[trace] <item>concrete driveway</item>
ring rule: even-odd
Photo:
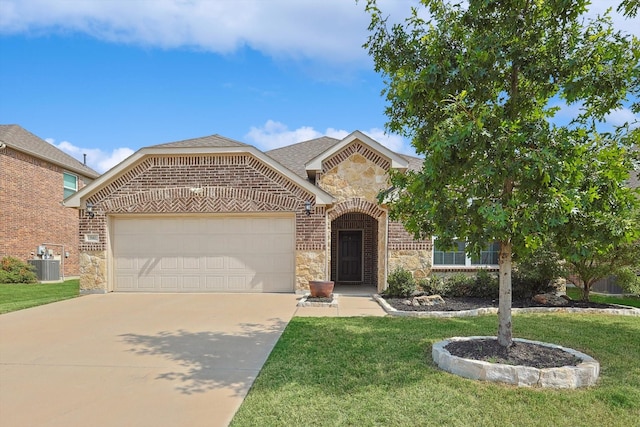
[[[296,294],[107,294],[88,296],[16,312],[0,315],[0,426],[226,426],[232,418],[284,328],[296,310]]]

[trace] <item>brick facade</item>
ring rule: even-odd
[[[314,205],[317,194],[302,183],[251,151],[204,153],[194,151],[169,153],[152,152],[133,160],[127,166],[86,196],[79,205],[91,202],[96,217],[90,218],[81,209],[79,231],[80,251],[83,256],[81,288],[90,291],[105,291],[110,287],[107,270],[110,215],[142,214],[273,213],[295,213],[295,291],[307,290],[309,280],[337,280],[338,238],[341,230],[363,230],[363,269],[362,284],[384,289],[389,268],[400,264],[414,270],[414,275],[423,276],[430,267],[431,240],[415,241],[399,222],[389,222],[386,208],[378,203],[377,194],[388,187],[388,172],[391,161],[358,139],[322,160],[322,171],[316,171],[315,185],[335,199],[325,207]],[[85,240],[86,235],[98,236],[98,242]],[[307,202],[312,202],[310,214],[304,211]]]
[[[39,245],[46,243],[64,245],[64,251],[69,253],[69,258],[64,259],[64,276],[75,276],[79,273],[78,229],[78,210],[61,206],[63,198],[63,169],[58,166],[8,147],[0,151],[0,257],[12,256],[25,261],[32,258]],[[63,255],[61,246],[50,245],[47,249],[53,249],[55,256]],[[68,172],[78,176],[78,184],[81,188],[87,179],[73,172]]]
[[[325,249],[324,226],[324,208],[315,208],[308,217],[304,212],[305,202],[313,199],[311,194],[302,189],[249,154],[181,156],[172,157],[160,156],[147,158],[89,198],[96,213],[94,219],[81,214],[80,230],[81,250],[93,251],[106,249],[106,215],[111,214],[142,213],[162,214],[167,213],[235,213],[262,212],[296,212],[296,249]],[[99,234],[100,243],[84,242],[86,234]]]

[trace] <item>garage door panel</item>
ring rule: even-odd
[[[231,257],[226,257],[226,268],[230,270],[245,270],[247,267],[246,263],[241,259],[237,256],[229,256]]]
[[[182,258],[183,265],[183,269],[186,270],[199,270],[201,266],[201,261],[199,257],[189,256]]]
[[[183,285],[184,289],[189,290],[199,290],[201,287],[201,282],[202,278],[199,276],[185,275],[183,278]]]
[[[205,257],[206,267],[207,270],[220,270],[224,269],[224,262],[225,258],[222,256],[218,256],[216,257]]]
[[[237,217],[173,217],[167,218],[153,217],[115,218],[113,224],[113,250],[115,289],[120,291],[237,292],[293,291],[295,248],[295,227],[293,218],[259,216],[255,217],[238,215]]]
[[[178,278],[179,277],[175,276],[164,275],[159,278],[160,280],[160,287],[164,290],[174,289],[178,289]]]
[[[232,291],[239,291],[246,290],[247,281],[245,276],[243,275],[229,275],[227,279],[228,281],[228,289]]]
[[[156,278],[154,277],[147,277],[143,276],[137,278],[137,283],[139,288],[141,289],[148,290],[152,290],[156,288]]]
[[[225,276],[220,276],[206,275],[205,278],[205,289],[217,291],[221,291],[225,290]]]

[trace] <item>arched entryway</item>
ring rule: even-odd
[[[336,284],[338,290],[340,286],[351,285],[378,286],[378,265],[379,261],[378,246],[378,220],[368,214],[357,212],[349,212],[339,216],[331,221],[331,278]]]

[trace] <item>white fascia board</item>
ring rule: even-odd
[[[86,198],[96,192],[128,170],[136,163],[149,156],[156,155],[237,154],[250,154],[262,161],[281,174],[309,192],[315,195],[315,204],[322,206],[333,204],[336,200],[333,196],[293,173],[254,147],[249,145],[233,147],[149,147],[141,149],[71,196],[63,201],[63,205],[68,207],[83,208]]]
[[[408,169],[408,161],[371,138],[359,131],[354,131],[337,144],[320,154],[308,162],[305,166],[307,171],[322,171],[322,162],[326,159],[332,156],[357,139],[384,157],[388,158],[390,160],[392,169],[399,169],[404,170]]]

